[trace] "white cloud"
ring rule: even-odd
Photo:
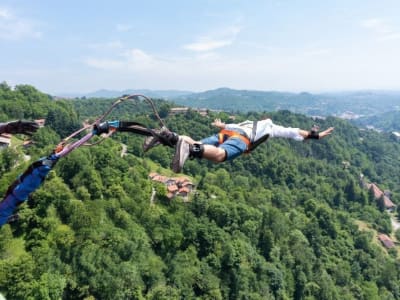
[[[133,26],[128,24],[122,24],[120,23],[116,25],[116,30],[119,32],[124,32],[129,31],[133,29]]]
[[[100,50],[109,49],[113,50],[118,49],[123,49],[123,44],[121,41],[117,40],[113,41],[100,43],[94,43],[88,44],[88,47],[92,49]]]
[[[139,49],[131,49],[126,52],[125,55],[130,61],[143,64],[150,64],[155,61],[154,60],[151,55],[150,55],[143,51]]]
[[[214,52],[206,52],[202,53],[199,53],[196,57],[195,59],[200,60],[205,60],[207,61],[220,59],[218,58],[222,57],[218,54]]]
[[[184,49],[199,52],[204,52],[214,50],[231,45],[233,44],[241,30],[241,27],[237,26],[231,26],[215,32],[211,34],[197,38],[195,42],[187,44],[183,46]]]
[[[384,19],[380,18],[371,18],[365,20],[361,22],[361,26],[369,30],[376,36],[379,41],[383,41],[394,40],[400,39],[400,32],[394,29],[388,21]]]
[[[144,70],[154,69],[158,67],[165,62],[158,60],[153,57],[142,50],[138,49],[129,49],[117,54],[121,58],[103,59],[94,57],[85,59],[84,63],[91,67],[107,70],[123,70],[127,71]]]
[[[376,18],[372,18],[361,21],[361,25],[364,27],[378,33],[385,33],[390,32],[389,26],[388,25],[384,19]]]
[[[10,19],[11,17],[11,15],[9,11],[4,8],[0,8],[0,19]]]
[[[382,36],[380,38],[381,41],[398,40],[400,39],[400,32],[391,32],[393,33],[389,33]]]
[[[110,59],[90,58],[88,58],[84,60],[84,62],[85,64],[91,67],[104,70],[116,70],[120,69],[124,66],[123,61],[121,61]]]
[[[199,51],[184,53],[177,53],[171,56],[136,48],[110,52],[106,59],[93,58],[85,60],[87,64],[94,68],[101,68],[101,72],[94,70],[94,77],[104,76],[106,84],[133,85],[149,88],[172,88],[198,90],[209,89],[222,86],[229,86],[234,88],[287,90],[294,91],[310,90],[366,88],[378,88],[384,73],[386,77],[383,81],[386,87],[394,83],[399,65],[394,47],[384,47],[386,52],[373,56],[367,51],[361,54],[356,51],[349,52],[344,49],[329,46],[317,43],[313,43],[306,46],[299,45],[298,47],[278,48],[267,47],[267,51],[247,52],[243,51],[234,56],[215,51]]]
[[[310,48],[305,50],[304,55],[309,56],[324,56],[332,54],[332,50],[331,49],[321,48]]]
[[[39,38],[43,35],[40,31],[36,30],[35,26],[32,21],[30,21],[25,18],[20,17],[16,16],[9,10],[5,8],[0,8],[0,39],[11,40],[20,40],[24,38]]]
[[[210,40],[204,39],[204,40],[197,42],[185,45],[184,48],[185,49],[189,50],[202,52],[203,51],[209,51],[217,49],[226,46],[233,44],[231,40]]]

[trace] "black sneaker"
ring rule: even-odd
[[[181,138],[179,138],[178,143],[177,143],[175,152],[171,165],[171,169],[176,173],[180,173],[182,169],[185,162],[189,156],[190,153],[189,144]]]

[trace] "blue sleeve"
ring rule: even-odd
[[[17,180],[12,183],[7,192],[5,197],[0,203],[0,226],[4,225],[8,220],[8,219],[14,212],[18,205],[19,205],[27,199],[30,194],[40,187],[45,178],[58,158],[55,156],[51,156],[49,157],[40,159],[29,166],[29,167]]]

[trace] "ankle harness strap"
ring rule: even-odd
[[[204,150],[204,146],[205,145],[196,143],[194,144],[189,146],[190,155],[189,156],[190,159],[199,158],[200,160],[203,156]]]

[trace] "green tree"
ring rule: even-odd
[[[180,292],[182,298],[191,298],[195,296],[194,290],[198,289],[199,280],[201,276],[200,263],[197,257],[196,249],[192,246],[183,251],[178,252],[171,262],[171,272],[170,276],[171,280]]]

